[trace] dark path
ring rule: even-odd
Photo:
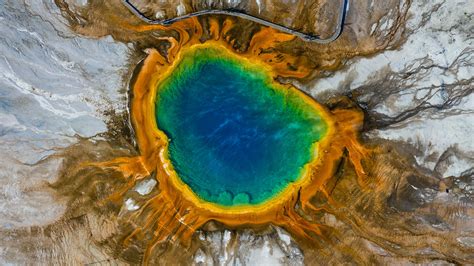
[[[340,8],[338,19],[338,23],[333,35],[328,38],[323,39],[316,35],[307,34],[282,25],[278,24],[244,13],[243,11],[230,9],[224,10],[203,10],[195,12],[169,19],[157,20],[150,19],[146,16],[135,6],[128,0],[122,0],[123,3],[136,15],[145,22],[152,24],[164,25],[165,26],[184,19],[205,15],[225,15],[238,17],[250,20],[260,24],[274,28],[280,31],[288,33],[297,36],[305,41],[326,44],[335,41],[339,37],[342,32],[346,14],[349,9],[349,0],[343,0],[343,3]]]

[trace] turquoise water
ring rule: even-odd
[[[312,144],[322,138],[326,130],[326,125],[320,116],[306,103],[293,93],[286,93],[273,87],[265,72],[253,67],[247,67],[238,61],[227,57],[217,49],[202,48],[186,55],[171,75],[162,83],[157,91],[156,116],[158,126],[169,138],[169,157],[178,176],[203,200],[226,206],[256,204],[264,202],[283,190],[290,183],[298,179],[305,164],[312,159]]]

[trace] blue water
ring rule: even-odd
[[[203,200],[226,206],[254,204],[261,203],[273,197],[298,178],[304,165],[312,159],[312,144],[322,138],[326,129],[326,124],[305,102],[292,93],[285,94],[271,85],[265,73],[255,68],[247,68],[237,60],[227,58],[216,49],[205,48],[186,55],[172,75],[159,86],[156,105],[157,126],[169,137],[169,157],[178,176]]]

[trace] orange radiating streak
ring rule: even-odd
[[[161,242],[178,240],[188,246],[194,232],[206,222],[212,220],[218,221],[229,227],[254,226],[273,224],[281,226],[297,237],[310,240],[316,235],[322,235],[319,225],[314,224],[299,215],[295,210],[295,205],[300,202],[302,210],[315,209],[309,200],[319,191],[324,192],[330,201],[330,195],[323,187],[335,173],[337,164],[347,149],[349,161],[353,164],[360,183],[364,183],[365,174],[361,161],[371,153],[358,143],[358,132],[363,121],[363,114],[355,109],[347,109],[330,111],[296,88],[280,86],[282,90],[291,90],[299,95],[319,113],[329,125],[326,135],[317,145],[318,156],[305,167],[305,175],[286,189],[276,198],[255,206],[246,206],[226,207],[201,201],[177,176],[167,156],[166,150],[168,141],[166,135],[157,128],[154,107],[156,92],[159,82],[171,74],[183,53],[192,48],[209,46],[225,50],[230,56],[247,60],[243,63],[259,65],[273,77],[292,77],[301,78],[307,76],[311,70],[307,65],[307,58],[282,53],[277,51],[278,44],[296,38],[269,28],[263,28],[253,36],[247,51],[239,53],[232,48],[233,44],[229,39],[224,38],[234,25],[231,19],[225,19],[221,27],[217,19],[209,18],[209,33],[212,37],[203,45],[200,39],[205,32],[198,20],[195,18],[178,22],[169,27],[154,25],[125,26],[134,31],[164,30],[177,32],[180,38],[166,37],[158,38],[170,42],[166,58],[154,49],[147,49],[148,54],[132,88],[131,117],[137,140],[140,156],[118,158],[108,162],[96,163],[92,166],[114,169],[129,177],[131,183],[155,172],[160,193],[147,202],[135,216],[138,226],[124,241],[125,246],[134,239],[143,239],[145,232],[153,231],[153,238],[149,243],[144,259],[147,262],[156,246]],[[123,195],[121,190],[115,197]],[[151,212],[147,215],[143,214],[145,210]]]

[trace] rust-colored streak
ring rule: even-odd
[[[324,185],[334,174],[337,162],[346,150],[362,184],[365,175],[361,160],[370,153],[358,143],[358,132],[363,120],[362,112],[351,109],[330,111],[300,91],[301,96],[319,110],[328,123],[329,130],[326,137],[319,143],[317,159],[310,163],[307,168],[308,173],[304,180],[295,184],[284,194],[277,199],[254,208],[247,207],[228,210],[201,203],[191,199],[170,173],[169,164],[165,155],[167,142],[166,137],[156,126],[154,110],[154,101],[156,93],[156,84],[170,73],[183,51],[197,45],[203,45],[200,40],[205,31],[196,18],[176,23],[168,28],[154,25],[138,26],[126,26],[135,31],[165,30],[178,32],[179,38],[170,37],[160,38],[170,43],[166,57],[153,49],[146,50],[148,54],[132,88],[134,96],[131,105],[131,117],[140,154],[136,157],[121,157],[108,162],[94,163],[97,167],[114,169],[122,173],[128,179],[130,185],[154,172],[159,185],[159,194],[151,199],[136,213],[131,217],[140,225],[122,242],[125,246],[135,239],[144,239],[148,232],[153,232],[143,260],[148,261],[156,244],[166,241],[178,241],[184,245],[189,245],[194,232],[208,221],[215,220],[231,228],[244,226],[256,227],[268,224],[274,224],[284,228],[297,238],[312,242],[314,235],[322,235],[319,226],[307,220],[296,211],[295,206],[299,203],[303,210],[316,209],[309,200],[319,191],[328,194],[324,189]],[[304,77],[310,73],[306,58],[277,52],[274,47],[280,43],[292,40],[294,36],[277,32],[270,28],[264,28],[254,35],[246,52],[238,52],[233,49],[233,43],[225,39],[226,34],[232,27],[232,20],[225,20],[221,25],[216,19],[210,19],[209,33],[211,37],[206,44],[222,47],[232,54],[268,68],[273,77]],[[124,193],[122,189],[109,198],[119,200]]]

